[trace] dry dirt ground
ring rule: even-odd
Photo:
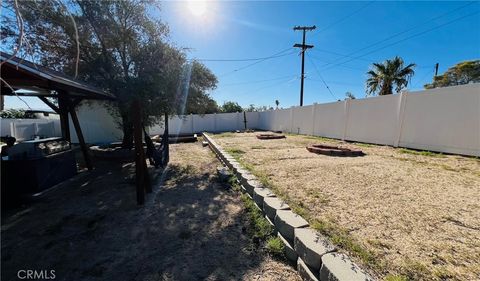
[[[332,238],[341,242],[346,249],[352,250],[358,261],[382,278],[391,278],[398,275],[414,280],[480,280],[480,160],[476,158],[428,153],[420,153],[415,151],[375,145],[347,143],[329,139],[308,136],[288,135],[286,139],[274,140],[258,140],[253,133],[226,133],[213,136],[221,146],[235,155],[246,166],[272,185],[273,189],[312,221],[318,222],[314,226],[326,233],[343,234]],[[306,145],[314,143],[335,145],[362,150],[367,154],[362,157],[337,157],[313,154],[306,150]]]
[[[161,178],[154,185],[152,194],[148,194],[145,206],[138,207],[135,202],[135,187],[124,180],[125,172],[120,163],[96,162],[97,168],[92,172],[81,175],[53,190],[34,204],[14,211],[3,213],[1,233],[2,280],[17,280],[17,271],[21,269],[55,270],[56,280],[299,280],[296,271],[290,266],[272,259],[263,250],[254,247],[245,227],[248,225],[239,194],[218,182],[215,175],[218,162],[208,148],[203,148],[199,143],[171,145],[171,162]]]

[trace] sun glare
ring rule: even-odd
[[[206,2],[204,1],[197,1],[193,0],[188,2],[188,7],[191,12],[194,16],[201,16],[205,14],[207,8],[206,6]]]

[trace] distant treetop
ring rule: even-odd
[[[434,77],[433,82],[430,84],[423,85],[425,89],[431,89],[439,87],[443,87],[461,85],[472,83],[480,83],[480,60],[473,60],[461,62],[450,68],[443,74]]]

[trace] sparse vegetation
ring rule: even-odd
[[[386,276],[384,280],[387,281],[409,281],[407,277],[399,275],[390,275],[390,274]]]
[[[266,149],[266,147],[262,146],[252,146],[251,149]]]
[[[224,132],[226,133],[216,134],[215,136],[216,138],[220,138],[233,137],[235,136],[235,134],[231,132]]]
[[[398,151],[401,153],[407,154],[418,155],[434,157],[444,157],[444,155],[442,153],[432,152],[431,151],[415,150],[403,148],[399,149]]]
[[[377,145],[365,143],[361,143],[355,142],[354,144],[361,147],[374,147]]]
[[[303,202],[295,202],[288,197],[288,195],[282,192],[272,184],[266,175],[255,170],[252,165],[245,165],[245,162],[239,161],[240,164],[245,167],[249,166],[248,170],[252,172],[262,184],[264,186],[271,189],[290,206],[293,211],[304,218],[310,223],[311,227],[317,230],[324,235],[330,238],[333,243],[343,249],[352,253],[364,263],[367,264],[373,268],[378,268],[379,264],[377,263],[373,252],[367,250],[351,237],[349,236],[347,231],[330,222],[314,219],[308,214],[310,213]],[[244,195],[247,201],[246,205],[247,209],[251,209],[249,203],[253,204],[253,201],[248,196]],[[252,205],[257,212],[261,213],[259,209]],[[251,218],[256,220],[255,216]]]
[[[278,256],[282,256],[284,253],[284,248],[285,246],[281,239],[278,237],[269,237],[266,243],[266,249],[273,255]]]
[[[240,149],[235,148],[232,148],[225,150],[234,157],[236,156],[234,155],[240,155],[245,153],[246,152]]]
[[[252,231],[252,238],[257,239],[264,241],[269,237],[273,235],[273,228],[263,215],[261,211],[255,205],[254,201],[244,194],[242,194],[242,200],[244,204],[248,218],[249,218],[250,224]]]
[[[248,230],[254,244],[263,244],[268,253],[277,258],[284,260],[284,244],[278,237],[274,235],[274,229],[273,227],[264,216],[261,210],[257,207],[252,199],[246,194],[242,194],[241,198],[244,204],[245,209],[245,213],[248,218],[249,226]],[[232,190],[240,191],[240,186],[235,176],[231,176],[228,182],[232,186]]]
[[[374,229],[358,231],[371,220],[372,212],[378,212],[378,208],[382,209],[379,219],[386,219],[408,235],[420,239],[425,232],[423,226],[427,217],[439,219],[444,223],[457,225],[465,231],[467,236],[473,239],[478,236],[470,227],[474,222],[475,216],[454,216],[450,219],[441,219],[452,211],[437,204],[434,211],[428,209],[429,204],[435,204],[435,194],[442,193],[454,206],[460,199],[466,202],[473,202],[464,193],[475,195],[477,191],[466,188],[456,179],[460,176],[471,185],[478,183],[478,160],[472,157],[455,156],[427,151],[422,151],[371,144],[349,143],[344,145],[368,147],[368,156],[360,158],[309,157],[303,142],[312,143],[312,139],[321,142],[333,141],[343,145],[341,141],[313,136],[289,135],[285,142],[261,142],[244,134],[236,134],[234,139],[221,139],[217,141],[225,149],[232,148],[244,152],[236,155],[238,162],[258,178],[260,182],[289,204],[293,211],[306,219],[311,226],[327,237],[342,251],[348,252],[357,263],[382,279],[391,281],[418,280],[465,280],[477,272],[469,257],[478,253],[469,246],[445,239],[433,231],[431,235],[431,239],[456,248],[455,259],[461,259],[467,266],[459,267],[452,261],[453,255],[447,250],[437,249],[443,263],[435,263],[436,257],[421,254],[418,243],[410,242],[400,243],[396,237],[380,237],[379,233],[389,233],[384,224],[377,224]],[[400,207],[399,203],[408,204],[409,208],[402,207],[408,214],[399,214],[394,210]],[[383,196],[385,190],[391,190],[392,198],[388,198],[388,207]],[[463,193],[456,189],[447,189],[446,182],[455,183]],[[368,196],[362,199],[361,194],[381,195],[382,200]],[[352,212],[353,204],[358,208],[364,208],[361,213]],[[423,183],[420,188],[416,182],[421,174]],[[409,203],[404,198],[414,198],[415,204]],[[264,149],[253,149],[258,146],[265,147]],[[445,187],[440,192],[438,186]],[[456,230],[450,230],[454,236]],[[453,173],[459,173],[453,178]],[[352,200],[353,193],[356,199]]]

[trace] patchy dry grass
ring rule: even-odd
[[[247,169],[257,176],[260,181],[289,203],[295,212],[305,217],[313,227],[326,235],[344,251],[348,252],[375,275],[390,281],[415,280],[474,280],[480,277],[480,218],[480,162],[477,158],[418,151],[366,144],[349,143],[311,136],[287,135],[286,140],[257,140],[253,134],[236,134],[230,137],[222,137],[216,141],[225,149],[232,149],[234,157]],[[363,157],[333,157],[309,153],[304,146],[314,143],[324,143],[362,150],[367,154]]]

